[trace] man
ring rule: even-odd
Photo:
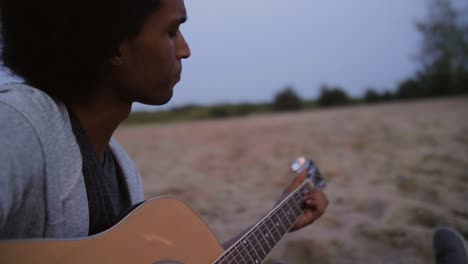
[[[130,113],[132,103],[137,102],[153,105],[163,105],[171,99],[174,87],[180,79],[182,68],[182,60],[190,57],[190,50],[179,29],[187,16],[183,0],[91,0],[69,1],[41,0],[3,0],[1,4],[1,18],[3,41],[3,61],[6,66],[25,80],[25,84],[9,84],[0,88],[0,239],[21,238],[76,238],[98,233],[109,228],[133,205],[144,200],[140,177],[133,163],[112,136],[116,128]],[[306,213],[297,222],[293,229],[299,229],[311,223],[323,214],[328,202],[321,191],[315,190],[305,196]],[[301,174],[285,192],[293,191],[304,178]]]

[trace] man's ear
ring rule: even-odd
[[[118,66],[122,65],[124,61],[123,56],[123,51],[124,47],[122,46],[125,44],[120,44],[119,46],[112,57],[110,58],[110,62],[112,66]]]

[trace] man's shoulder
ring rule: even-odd
[[[20,141],[31,149],[36,149],[40,148],[44,154],[44,158],[54,161],[68,157],[73,160],[80,155],[72,132],[67,110],[63,104],[54,100],[42,91],[23,84],[7,84],[0,87],[0,123],[1,128],[8,137],[3,139],[3,142],[10,140],[17,142]],[[38,145],[35,147],[28,145],[32,143],[32,138],[35,138]]]
[[[0,85],[0,103],[7,105],[21,113],[25,115],[32,114],[36,115],[44,112],[55,111],[59,111],[59,103],[40,90],[22,83],[7,83],[9,84]]]
[[[65,106],[60,102],[53,99],[45,93],[40,90],[22,83],[8,83],[0,86],[0,104],[8,108],[10,108],[9,115],[14,115],[10,119],[19,116],[27,120],[30,125],[36,128],[44,127],[44,130],[49,130],[55,128],[59,128],[68,123],[68,117]],[[9,120],[9,116],[3,116],[2,121],[4,125],[8,124]]]

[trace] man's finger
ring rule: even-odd
[[[286,190],[286,192],[291,192],[295,190],[305,179],[307,175],[307,171],[305,170],[298,174],[294,179],[290,185]]]

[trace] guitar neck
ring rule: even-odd
[[[311,181],[306,179],[303,184],[294,191],[272,210],[268,215],[263,218],[240,239],[225,252],[214,264],[227,264],[250,263],[257,264],[261,263],[281,239],[292,227],[303,212],[304,191],[305,192],[313,188]]]

